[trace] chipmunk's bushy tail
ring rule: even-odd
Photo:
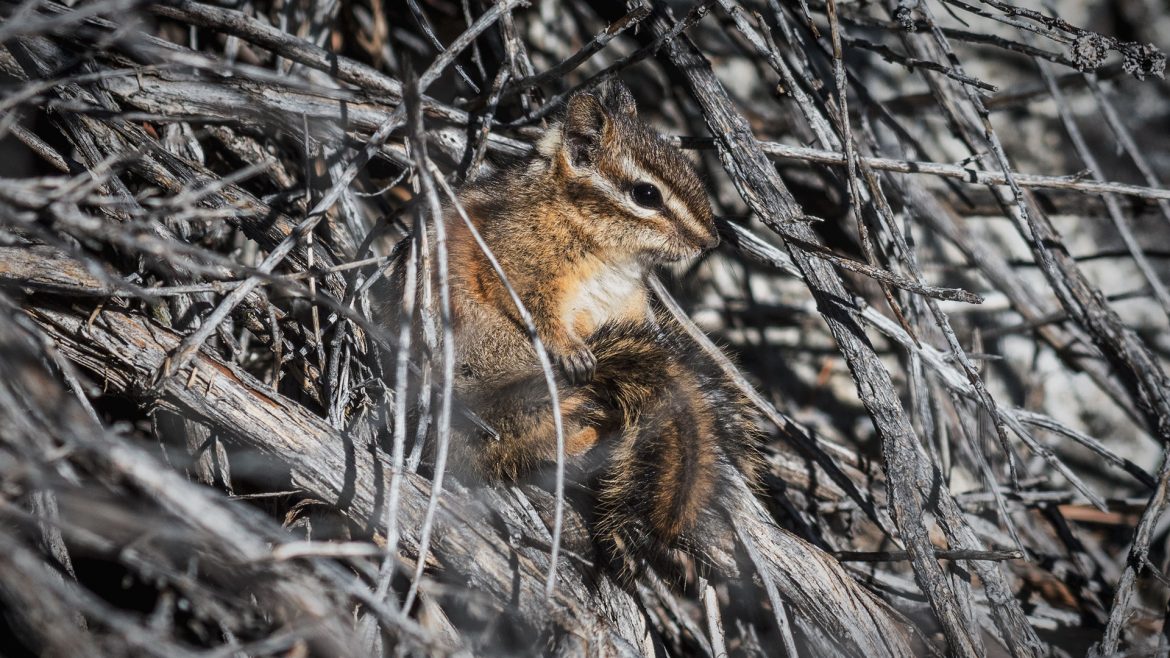
[[[669,579],[681,579],[702,561],[704,538],[727,523],[727,508],[721,498],[731,494],[721,481],[726,466],[738,468],[753,482],[758,466],[756,419],[750,404],[680,329],[619,322],[602,327],[587,342],[597,358],[596,376],[589,384],[574,386],[559,380],[558,385],[570,468],[594,493],[594,538],[622,578],[631,578],[649,563]],[[499,440],[483,438],[472,451],[480,473],[487,477],[514,479],[540,466],[555,463],[555,439],[544,377],[534,374],[502,387],[476,404],[485,420],[501,435]]]

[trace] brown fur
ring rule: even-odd
[[[637,118],[629,91],[616,84],[596,93],[580,93],[570,99],[563,122],[552,126],[532,157],[467,185],[460,192],[460,204],[500,264],[534,322],[536,331],[557,367],[568,466],[595,495],[597,541],[628,576],[646,561],[670,567],[701,553],[691,534],[704,520],[719,523],[719,464],[728,463],[751,474],[755,471],[754,419],[742,397],[681,333],[654,325],[642,276],[654,265],[693,256],[718,244],[712,216],[704,188],[687,159]],[[486,436],[464,417],[457,415],[451,462],[455,471],[491,480],[524,478],[556,462],[556,441],[548,393],[535,350],[512,299],[460,216],[450,208],[444,218],[451,266],[449,274],[454,325],[457,397],[497,432],[499,439]],[[633,203],[631,188],[648,180],[660,189],[665,203],[655,211]],[[401,259],[390,275],[390,301],[399,299],[405,283],[405,260]],[[387,322],[395,322],[392,305]]]
[[[689,535],[702,522],[721,523],[719,462],[729,463],[753,481],[760,462],[755,448],[757,431],[755,411],[716,365],[699,353],[681,330],[655,327],[642,321],[604,325],[587,340],[598,360],[594,381],[579,386],[559,379],[560,407],[565,430],[567,462],[570,472],[596,492],[595,536],[623,575],[633,575],[647,561],[670,573],[702,552]],[[497,441],[464,426],[465,464],[487,479],[516,479],[553,466],[556,455],[551,407],[543,376],[534,371],[494,391],[487,392],[468,401],[502,437]]]
[[[595,360],[583,339],[607,321],[644,319],[649,311],[642,276],[654,265],[693,256],[719,242],[703,185],[687,160],[636,117],[628,90],[613,84],[602,93],[579,93],[570,99],[564,122],[552,125],[534,156],[466,185],[460,192],[461,204],[532,317],[537,333],[553,361],[571,381],[589,381]],[[460,392],[494,387],[538,362],[520,315],[500,279],[453,207],[444,216],[451,265],[449,279],[455,321]],[[663,194],[676,202],[647,218],[629,211],[629,188],[640,181],[628,179],[627,163],[636,163],[660,180]],[[406,266],[400,262],[391,273],[391,299],[400,298]],[[623,284],[606,299],[598,301],[598,291],[609,292],[616,282]],[[681,215],[671,208],[685,207]]]

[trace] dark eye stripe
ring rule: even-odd
[[[675,198],[695,217],[702,217],[707,213],[710,206],[703,184],[695,172],[693,166],[670,146],[652,151],[645,149],[633,149],[631,155],[636,166],[643,171],[653,171],[672,191]]]

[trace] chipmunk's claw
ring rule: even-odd
[[[582,347],[572,353],[556,355],[557,365],[570,383],[576,385],[582,385],[591,382],[595,374],[597,362],[593,353],[586,347]]]

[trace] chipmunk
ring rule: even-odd
[[[721,370],[676,324],[623,321],[603,325],[585,341],[597,359],[594,379],[584,385],[558,380],[567,462],[574,480],[588,484],[595,493],[594,536],[622,580],[634,576],[646,562],[675,577],[685,573],[693,558],[702,556],[704,541],[696,540],[696,530],[727,529],[721,503],[723,465],[737,469],[753,484],[761,463],[756,447],[758,431],[755,409]],[[469,424],[461,426],[458,461],[491,479],[515,480],[556,464],[556,442],[549,394],[543,375],[536,371],[494,390],[486,390],[466,400],[501,437],[493,440]]]
[[[695,256],[719,243],[704,186],[686,158],[637,117],[634,100],[628,88],[614,80],[595,92],[578,92],[569,99],[563,120],[549,127],[531,157],[466,184],[459,192],[459,201],[533,319],[536,331],[553,362],[571,383],[589,382],[597,361],[583,340],[606,321],[647,319],[650,311],[643,276],[655,265]],[[457,392],[496,385],[539,362],[520,315],[504,285],[458,213],[450,208],[445,215],[453,321],[456,335]],[[391,288],[402,289],[405,267],[399,266],[390,275]]]
[[[568,466],[596,492],[595,536],[628,575],[646,560],[661,564],[682,561],[690,535],[719,498],[718,463],[727,462],[751,475],[755,470],[751,449],[754,421],[741,395],[677,328],[654,317],[643,276],[655,265],[695,256],[719,244],[712,213],[702,182],[686,158],[637,117],[633,96],[624,85],[612,81],[595,92],[580,92],[570,97],[562,120],[550,126],[530,157],[467,184],[458,193],[459,202],[532,317],[536,332],[556,366]],[[443,215],[450,266],[448,276],[455,342],[457,398],[497,435],[489,436],[467,417],[456,418],[451,464],[456,471],[492,480],[523,478],[556,461],[556,443],[549,396],[535,349],[509,293],[458,212],[452,207]],[[402,290],[406,267],[400,263],[390,274],[391,288]]]

